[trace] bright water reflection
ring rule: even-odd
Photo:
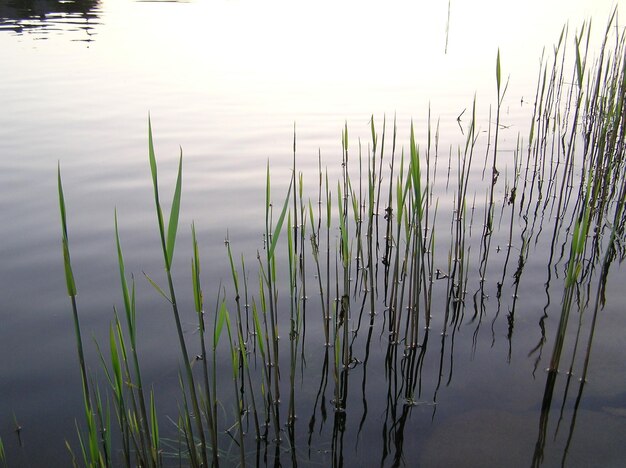
[[[385,114],[389,131],[394,113],[398,120],[398,142],[408,153],[409,121],[414,118],[418,144],[425,149],[429,107],[433,125],[439,121],[439,222],[449,230],[453,203],[445,180],[449,154],[464,144],[472,101],[476,94],[480,155],[467,196],[482,208],[485,196],[481,174],[491,107],[495,105],[495,56],[501,50],[503,75],[510,78],[500,139],[502,159],[511,167],[518,137],[527,138],[541,51],[551,52],[565,21],[570,21],[569,51],[580,22],[593,15],[596,44],[611,8],[611,1],[520,2],[505,9],[499,1],[451,2],[448,32],[448,1],[434,2],[426,8],[411,3],[321,2],[299,7],[290,2],[136,2],[113,0],[97,2],[0,2],[0,183],[0,244],[2,296],[0,338],[0,395],[0,436],[8,449],[10,466],[66,465],[65,438],[74,443],[74,419],[80,420],[81,397],[72,328],[62,275],[55,170],[61,160],[69,210],[70,236],[85,335],[105,342],[113,305],[121,306],[113,243],[113,207],[117,206],[128,270],[136,275],[145,381],[155,382],[161,412],[176,417],[178,352],[171,318],[160,297],[143,281],[142,270],[158,277],[161,268],[146,157],[147,113],[151,111],[164,192],[170,194],[180,144],[184,147],[185,173],[177,272],[182,291],[189,283],[189,224],[196,219],[204,265],[205,294],[214,302],[219,283],[230,284],[229,269],[223,242],[227,232],[236,255],[242,251],[251,266],[262,246],[265,163],[271,161],[275,192],[284,193],[290,176],[292,129],[296,121],[298,163],[314,200],[319,149],[333,185],[341,173],[341,128],[348,121],[353,159],[361,140],[366,155],[372,113],[379,131]],[[348,391],[352,411],[344,421],[332,414],[332,382],[321,401],[315,401],[323,372],[322,332],[315,311],[309,317],[306,375],[313,376],[298,391],[297,459],[329,462],[335,454],[346,454],[346,465],[378,461],[431,465],[471,460],[481,440],[497,438],[494,464],[514,458],[524,467],[530,463],[537,442],[548,355],[535,370],[538,351],[529,356],[542,337],[538,323],[547,310],[547,338],[553,340],[562,294],[545,292],[546,268],[527,264],[515,304],[510,289],[500,303],[490,302],[476,342],[472,323],[440,338],[443,317],[435,315],[428,353],[423,361],[396,356],[398,364],[415,365],[423,380],[408,372],[383,377],[388,344],[375,331],[368,366],[356,365]],[[619,358],[625,321],[618,314],[623,294],[619,278],[609,283],[609,300],[598,329],[592,365],[593,378],[585,389],[571,460],[584,466],[586,453],[620,456],[609,435],[623,433],[624,369]],[[487,277],[511,286],[519,245],[503,270],[508,222],[510,207],[502,202],[501,238],[494,239]],[[558,463],[567,438],[560,437],[546,452],[546,464]],[[482,219],[474,219],[472,261],[477,267]],[[406,387],[420,383],[422,399],[414,406],[404,398]],[[544,261],[551,238],[537,236],[535,256]],[[360,332],[354,356],[363,362],[368,333]],[[101,375],[95,348],[89,343],[87,353],[94,373]],[[447,240],[443,237],[437,267],[446,272]],[[190,340],[196,338],[193,313],[183,325]],[[545,210],[536,219],[536,234],[554,212]],[[585,438],[600,427],[609,428],[598,441]],[[573,401],[564,399],[566,421],[572,421]],[[514,333],[506,320],[516,309]],[[503,201],[506,190],[503,182],[496,193]],[[16,437],[13,414],[23,431]],[[315,415],[314,432],[305,427]],[[559,380],[555,394],[561,395],[564,383]],[[326,404],[327,423],[319,409]],[[557,282],[562,287],[562,261]],[[472,277],[473,294],[479,279]]]

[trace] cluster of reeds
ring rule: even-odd
[[[561,138],[567,171],[562,180],[552,244],[554,248],[561,224],[567,226],[565,230],[571,234],[571,240],[565,241],[562,250],[566,257],[565,283],[560,315],[548,371],[533,465],[538,466],[542,463],[552,402],[572,314],[577,313],[576,331],[573,335],[566,380],[556,433],[559,429],[573,376],[576,375],[577,351],[580,344],[585,350],[579,377],[579,384],[565,450],[561,460],[565,464],[572,439],[577,413],[587,378],[597,319],[606,301],[605,294],[609,271],[615,259],[623,260],[624,208],[626,189],[626,172],[624,157],[626,131],[624,107],[626,103],[626,35],[618,30],[615,11],[608,22],[599,53],[590,67],[588,57],[590,26],[585,24],[575,39],[575,62],[572,91],[560,104],[568,112],[573,112],[574,123]],[[560,95],[546,100],[557,107]],[[588,326],[586,345],[582,339],[585,322]],[[555,64],[553,73],[562,72]],[[591,321],[587,317],[590,308],[592,314]]]
[[[592,277],[598,280],[582,375],[586,378],[596,320],[603,305],[609,267],[617,256],[623,259],[625,180],[624,157],[626,70],[624,35],[618,33],[613,50],[608,47],[612,17],[596,64],[588,65],[589,28],[585,25],[575,38],[573,83],[568,86],[564,69],[568,33],[564,27],[551,63],[542,62],[527,144],[519,135],[511,157],[502,161],[499,139],[506,86],[502,79],[500,52],[496,59],[496,116],[492,124],[490,110],[482,181],[472,174],[481,132],[474,99],[468,125],[460,125],[464,143],[449,149],[447,169],[440,169],[439,122],[433,130],[429,110],[425,145],[419,146],[412,122],[406,149],[399,149],[395,118],[389,144],[386,118],[379,130],[373,116],[369,123],[370,140],[365,147],[359,139],[356,157],[345,125],[341,135],[341,172],[335,188],[319,156],[317,182],[310,191],[297,167],[295,127],[292,176],[286,192],[274,204],[269,162],[266,171],[264,246],[258,251],[256,270],[234,254],[229,241],[225,242],[232,284],[218,287],[214,313],[206,314],[196,229],[192,224],[192,291],[198,329],[195,358],[185,335],[172,272],[181,199],[182,153],[167,225],[161,205],[151,123],[148,132],[149,161],[167,286],[162,288],[150,275],[145,278],[171,307],[181,355],[177,456],[192,466],[218,466],[235,446],[239,465],[267,460],[271,448],[278,463],[285,450],[295,465],[300,457],[297,436],[297,408],[313,406],[307,432],[309,453],[327,418],[326,393],[334,411],[331,450],[335,466],[342,463],[346,415],[350,408],[353,370],[360,366],[362,409],[359,432],[367,419],[366,380],[373,337],[386,344],[384,371],[387,387],[381,463],[394,451],[394,463],[401,461],[405,424],[414,406],[427,403],[435,410],[439,390],[452,381],[455,337],[464,322],[474,325],[473,342],[476,347],[484,317],[492,316],[492,345],[501,308],[506,307],[510,358],[519,288],[531,246],[537,243],[546,225],[550,245],[546,289],[548,303],[540,322],[540,342],[530,353],[540,362],[546,334],[551,276],[564,273],[562,308],[554,342],[543,415],[548,413],[572,309],[576,303],[581,318],[590,299]],[[65,204],[59,167],[58,184],[67,292],[71,299],[82,384],[86,430],[79,432],[80,454],[85,465],[161,466],[173,454],[164,448],[155,396],[142,382],[138,348],[134,281],[127,280],[116,214],[115,231],[124,314],[114,313],[107,350],[100,353],[109,388],[105,393],[90,380],[85,363],[67,229]],[[299,402],[298,376],[304,374],[310,347],[322,347],[320,384],[314,402]],[[423,394],[422,375],[432,326],[440,327],[439,363],[434,392],[429,398]],[[228,350],[233,393],[224,391],[217,365],[223,348]],[[318,324],[323,343],[307,341],[307,325]],[[226,422],[217,409],[227,401],[232,403],[234,418]],[[542,419],[536,460],[540,460],[547,419]],[[505,255],[492,259],[501,247],[492,247],[494,237],[505,244]],[[440,214],[441,197],[451,201],[451,212]],[[108,398],[110,394],[117,423],[113,431]],[[483,220],[479,236],[473,235],[474,218]],[[502,296],[507,287],[511,292],[510,302]],[[570,373],[575,359],[577,343],[571,356]],[[218,345],[225,334],[228,346]],[[509,260],[518,251],[517,263]]]

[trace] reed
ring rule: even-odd
[[[169,294],[167,298],[171,305],[172,310],[179,341],[186,381],[186,388],[189,393],[193,419],[196,427],[195,436],[199,438],[199,459],[206,467],[208,464],[207,447],[200,408],[200,401],[197,393],[195,380],[191,367],[189,354],[182,327],[171,270],[176,238],[180,208],[182,179],[182,150],[180,155],[175,189],[172,201],[170,215],[166,232],[160,200],[158,181],[157,166],[153,143],[152,126],[149,119],[149,159],[152,178],[155,206],[167,281]],[[190,438],[194,439],[194,432],[190,432]]]
[[[84,411],[87,427],[86,441],[77,425],[77,429],[82,458],[85,464],[91,466],[104,466],[110,463],[110,453],[109,438],[100,436],[106,434],[108,427],[102,425],[98,428],[98,421],[108,421],[108,418],[104,415],[102,406],[98,403],[94,409],[93,400],[90,388],[85,360],[83,343],[77,304],[76,300],[77,290],[71,262],[66,215],[65,201],[61,177],[60,162],[57,171],[57,181],[59,205],[61,217],[62,239],[62,247],[67,293],[71,301],[72,312],[77,350],[81,376]],[[72,452],[68,443],[68,449]]]
[[[201,348],[202,375],[203,379],[202,383],[204,392],[204,402],[203,407],[206,420],[211,441],[213,466],[219,466],[218,453],[218,434],[217,417],[215,405],[217,400],[215,385],[217,379],[215,362],[216,360],[216,344],[212,349],[213,365],[211,374],[208,366],[209,356],[207,352],[206,341],[206,335],[207,333],[204,306],[204,298],[201,285],[200,274],[201,271],[199,249],[196,235],[195,224],[192,224],[192,245],[193,257],[191,263],[194,305],[198,320],[199,339]],[[214,343],[217,342],[214,335]]]
[[[370,355],[375,331],[384,355],[385,403],[382,462],[401,463],[411,407],[431,405],[434,419],[439,396],[453,381],[457,340],[471,323],[471,357],[484,342],[480,334],[482,320],[491,313],[491,344],[494,348],[506,310],[507,363],[512,364],[517,307],[525,270],[539,242],[549,245],[546,268],[546,305],[539,323],[535,368],[542,361],[552,293],[556,287],[561,295],[540,424],[535,462],[540,461],[559,365],[568,358],[570,375],[576,370],[577,350],[584,349],[582,377],[588,374],[596,324],[604,303],[609,269],[623,252],[625,187],[624,176],[626,69],[626,37],[621,33],[610,51],[611,17],[597,62],[589,63],[589,29],[586,24],[573,39],[571,86],[566,86],[567,27],[562,30],[552,58],[542,56],[528,138],[518,135],[513,148],[504,148],[506,82],[503,78],[500,51],[496,58],[496,107],[489,110],[487,133],[480,130],[476,99],[457,117],[462,143],[450,146],[447,161],[439,162],[439,126],[427,111],[425,144],[420,145],[417,126],[412,121],[404,148],[397,141],[398,125],[394,116],[393,130],[368,119],[368,143],[350,141],[347,122],[341,130],[341,171],[332,181],[319,153],[312,187],[297,165],[295,124],[292,172],[287,190],[275,200],[268,161],[265,176],[263,243],[252,270],[234,252],[227,234],[228,285],[218,287],[214,312],[205,312],[200,253],[195,223],[191,225],[191,289],[198,330],[198,356],[192,357],[189,339],[184,337],[172,271],[181,204],[182,150],[168,219],[162,210],[151,124],[148,120],[148,151],[155,207],[167,288],[146,274],[147,280],[171,307],[181,359],[179,415],[176,419],[176,441],[166,438],[156,395],[142,380],[134,278],[127,276],[116,210],[115,237],[123,310],[114,308],[106,352],[99,352],[108,391],[92,383],[85,360],[69,246],[60,166],[57,173],[66,288],[71,300],[87,430],[79,433],[77,465],[108,466],[120,461],[126,466],[163,466],[177,451],[180,465],[252,464],[252,446],[256,445],[256,464],[273,459],[277,465],[287,451],[294,466],[303,458],[298,410],[312,403],[306,441],[310,458],[316,437],[330,436],[329,455],[337,466],[343,464],[346,432],[357,411],[358,438],[369,422],[367,380],[372,378]],[[308,402],[305,375],[309,363],[322,367],[314,402]],[[484,180],[480,180],[480,162],[476,161],[480,145],[485,145]],[[229,379],[221,386],[220,362],[229,366]],[[578,312],[578,329],[572,334],[572,317]],[[113,432],[108,408],[110,401],[115,415]],[[331,427],[326,405],[328,390],[332,421]],[[583,318],[589,309],[593,315],[589,326]],[[0,464],[6,459],[0,439]],[[561,408],[566,408],[568,380]],[[502,157],[502,149],[512,152],[511,158]],[[442,337],[433,340],[433,326]],[[361,377],[355,386],[355,367]]]

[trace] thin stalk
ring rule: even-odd
[[[205,436],[195,382],[191,367],[187,346],[185,342],[171,270],[173,257],[180,205],[182,178],[182,149],[179,161],[177,181],[171,209],[167,232],[165,230],[162,210],[159,198],[156,157],[154,152],[151,123],[149,118],[149,158],[153,184],[155,205],[157,216],[160,237],[169,292],[169,297],[175,321],[187,382],[193,413],[193,418],[196,425],[197,435],[200,440],[200,450],[203,463],[208,466]]]

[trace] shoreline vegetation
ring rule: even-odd
[[[271,190],[271,169],[267,162],[264,243],[255,259],[238,257],[226,239],[230,284],[203,286],[198,241],[192,224],[191,271],[197,334],[184,336],[182,321],[172,269],[178,229],[183,177],[182,150],[169,215],[163,209],[150,118],[148,124],[148,153],[166,285],[144,272],[144,277],[170,307],[180,346],[179,395],[175,437],[164,436],[164,419],[152,388],[142,378],[134,277],[127,274],[122,246],[123,227],[114,220],[123,309],[114,309],[108,342],[97,345],[105,382],[95,382],[86,365],[66,219],[72,207],[66,207],[59,164],[57,177],[66,285],[72,308],[85,414],[77,424],[78,441],[66,442],[74,466],[250,465],[303,462],[328,414],[332,422],[331,440],[325,442],[334,467],[344,464],[343,441],[347,414],[354,409],[351,388],[361,386],[364,406],[368,372],[383,372],[388,386],[381,465],[401,463],[404,424],[414,406],[428,404],[436,414],[438,389],[446,383],[445,361],[452,360],[455,336],[462,325],[472,327],[474,348],[481,333],[494,334],[496,320],[507,320],[509,353],[515,329],[518,295],[533,242],[546,235],[550,246],[545,291],[562,304],[555,329],[549,329],[547,308],[538,324],[540,338],[528,357],[534,360],[534,372],[549,363],[531,466],[541,466],[548,437],[548,422],[570,391],[576,394],[576,411],[583,396],[597,324],[606,301],[606,284],[615,262],[624,260],[625,145],[626,59],[625,35],[617,29],[615,11],[607,23],[604,40],[594,62],[590,63],[590,25],[585,23],[572,39],[565,26],[552,54],[542,57],[529,133],[519,136],[511,158],[503,160],[499,145],[503,102],[508,83],[503,79],[500,52],[495,60],[496,107],[490,112],[485,154],[476,150],[480,135],[474,103],[463,143],[444,156],[439,147],[439,126],[428,117],[427,141],[417,143],[412,125],[406,148],[396,141],[397,122],[370,120],[371,141],[354,146],[347,123],[341,133],[341,177],[332,182],[320,159],[312,193],[297,165],[296,131],[294,126],[292,175],[287,192],[277,195]],[[306,351],[315,346],[323,361],[308,422],[296,413],[306,363]],[[424,399],[421,388],[426,352],[441,354],[433,399]],[[384,369],[368,369],[372,343],[384,343]],[[575,424],[575,414],[561,462],[566,463]],[[218,375],[218,363],[229,362],[230,376]],[[442,203],[441,189],[453,194],[451,205]],[[9,463],[0,439],[0,462]],[[323,337],[323,343],[306,341],[310,335]],[[220,382],[232,380],[230,391]],[[318,411],[324,414],[322,423],[315,418]],[[368,412],[361,413],[360,430]],[[565,378],[565,388],[555,385]],[[358,366],[360,379],[352,373]]]

